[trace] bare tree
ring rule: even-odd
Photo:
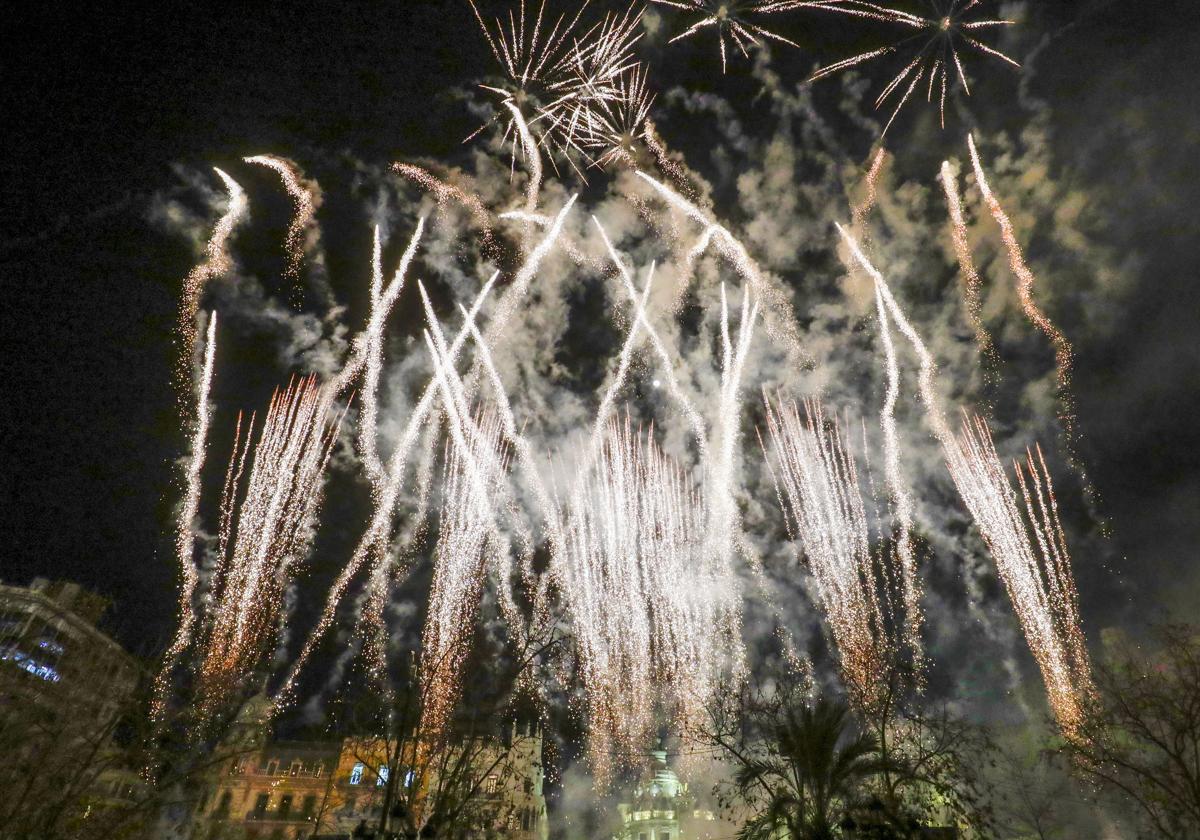
[[[1194,838],[1200,835],[1200,637],[1196,628],[1186,625],[1164,625],[1154,629],[1152,650],[1144,650],[1124,637],[1114,640],[1095,668],[1096,692],[1088,714],[1076,732],[1062,733],[1064,754],[1071,758],[1078,772],[1101,787],[1128,799],[1141,814],[1148,836],[1163,838]]]

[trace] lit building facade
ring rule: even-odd
[[[338,837],[373,832],[388,799],[389,765],[385,743],[367,738],[347,738],[337,741],[297,742],[269,740],[270,702],[260,695],[245,703],[221,744],[211,773],[202,780],[192,811],[176,833],[191,840],[292,840],[316,837]],[[454,833],[473,837],[509,840],[547,840],[548,826],[543,788],[541,733],[535,728],[514,731],[510,743],[486,742],[470,758],[478,773],[473,822],[464,831],[460,825]],[[414,782],[410,771],[395,783],[407,787]],[[393,802],[404,800],[393,791]]]
[[[135,660],[96,625],[110,602],[74,583],[35,578],[28,588],[0,584],[0,685],[11,710],[24,703],[35,703],[51,714],[105,726],[135,690],[142,673]]]
[[[650,766],[633,790],[631,800],[618,804],[621,826],[615,840],[707,840],[716,836],[721,828],[728,828],[727,824],[718,821],[712,811],[700,807],[688,787],[669,766],[666,750],[652,752]]]

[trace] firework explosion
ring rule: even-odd
[[[941,125],[945,128],[945,108],[950,78],[956,79],[966,94],[970,96],[970,88],[960,53],[964,47],[1019,68],[1018,62],[998,50],[979,41],[975,34],[985,30],[1014,25],[1015,20],[976,18],[971,13],[981,4],[981,0],[927,0],[933,15],[925,17],[884,5],[858,0],[835,0],[831,2],[813,4],[821,8],[847,15],[897,25],[905,34],[894,44],[865,52],[824,67],[813,75],[813,81],[865,63],[896,55],[903,56],[906,63],[884,88],[875,101],[875,107],[879,108],[899,93],[899,97],[883,131],[884,135],[915,92],[920,95],[923,85],[926,101],[937,101]]]
[[[201,708],[214,715],[246,677],[269,664],[277,706],[294,701],[298,678],[354,593],[355,636],[369,679],[386,694],[393,643],[387,607],[430,527],[437,529],[419,669],[428,730],[444,730],[461,695],[464,665],[489,590],[513,640],[555,621],[550,604],[561,603],[579,664],[593,765],[603,777],[616,753],[637,753],[663,717],[684,731],[699,717],[722,678],[746,673],[741,614],[747,579],[761,580],[760,556],[742,520],[753,488],[745,473],[743,393],[762,345],[795,366],[816,364],[803,345],[789,287],[759,266],[749,247],[696,198],[643,171],[634,141],[644,141],[654,167],[678,183],[686,173],[651,128],[649,78],[632,56],[641,18],[631,10],[586,27],[582,12],[548,19],[544,3],[528,16],[524,4],[490,25],[471,3],[504,77],[495,134],[527,171],[522,201],[490,200],[419,165],[396,163],[394,170],[434,198],[466,207],[479,251],[492,257],[515,225],[515,269],[469,282],[452,331],[443,326],[425,283],[416,283],[425,329],[406,363],[425,375],[406,414],[381,435],[387,323],[426,247],[426,219],[419,219],[390,279],[384,275],[384,230],[375,228],[367,320],[332,375],[303,378],[274,397],[255,443],[255,418],[238,422],[221,498],[217,557],[203,583],[194,557],[215,350],[215,314],[211,316],[176,543],[183,580],[180,627],[159,685],[164,698],[176,660],[193,647]],[[878,412],[889,517],[865,504],[857,460],[869,458],[866,426],[861,454],[849,444],[847,426],[827,418],[817,396],[765,400],[767,457],[789,535],[806,560],[847,684],[867,703],[904,648],[924,668],[916,494],[901,458],[901,356],[891,334],[894,326],[918,358],[917,395],[954,483],[993,557],[1047,686],[1051,707],[1067,729],[1079,722],[1090,682],[1069,558],[1046,463],[1038,449],[1015,471],[1020,497],[1002,468],[985,421],[974,417],[955,435],[940,409],[933,355],[855,236],[839,227],[854,270],[871,277],[884,391]],[[559,251],[584,270],[603,276],[623,303],[614,307],[623,339],[593,410],[566,452],[548,453],[529,430],[547,418],[525,416],[528,368],[512,367],[525,317],[540,304]],[[307,636],[290,645],[286,594],[311,547],[328,464],[355,384],[360,406],[353,434],[354,450],[371,492],[371,512]],[[674,40],[715,29],[724,65],[726,37],[743,52],[760,37],[786,41],[745,19],[807,6],[907,26],[932,39],[880,99],[923,78],[944,88],[950,61],[966,86],[953,39],[990,52],[964,32],[1008,22],[964,20],[977,3],[954,4],[938,22],[851,0],[731,4],[655,0],[705,15]],[[598,211],[590,226],[570,223],[578,197],[543,186],[545,160],[575,152],[635,169],[629,201],[677,257],[671,307],[651,307],[656,265],[650,263],[640,290],[621,238]],[[190,343],[206,281],[230,268],[229,233],[246,211],[245,194],[222,172],[231,197],[201,263],[185,282],[182,335]],[[271,155],[246,159],[278,171],[298,207],[287,237],[288,277],[300,278],[305,232],[316,227],[316,200],[295,166]],[[1026,313],[1061,349],[1070,346],[1032,299],[1032,281],[1009,221],[988,188],[972,141],[969,149],[985,201],[1000,225]],[[978,289],[956,182],[947,164],[940,173],[969,316],[986,355]],[[738,283],[741,306],[731,305],[725,284],[705,288],[695,265],[710,250]],[[850,211],[858,231],[875,202],[885,152],[879,149],[866,176],[867,200]],[[684,336],[676,320],[684,294],[693,294],[701,312],[694,335]],[[631,387],[650,378],[658,397],[639,406]],[[572,470],[566,482],[543,478],[556,463]],[[533,554],[544,546],[549,562],[535,569]]]
[[[651,0],[658,4],[673,7],[689,12],[699,17],[682,32],[671,39],[671,43],[692,37],[710,30],[716,32],[723,74],[727,71],[727,41],[731,42],[745,58],[749,58],[749,47],[762,44],[761,39],[774,40],[794,47],[798,46],[795,42],[754,22],[756,18],[780,13],[802,7],[820,7],[824,2],[803,2],[799,0]]]

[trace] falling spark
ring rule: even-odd
[[[287,233],[286,242],[287,262],[284,274],[298,290],[300,282],[300,268],[303,261],[306,245],[305,238],[314,218],[317,202],[314,184],[311,188],[305,182],[302,174],[294,164],[284,159],[269,155],[246,157],[244,162],[266,166],[279,174],[288,193],[295,203],[295,211]]]
[[[310,376],[274,395],[257,442],[226,555],[220,557],[210,585],[213,599],[200,670],[200,710],[210,714],[219,708],[261,662],[275,640],[284,591],[308,553],[320,504],[323,477],[342,419],[331,415],[336,392]],[[239,489],[235,484],[232,489],[235,499]]]
[[[801,2],[797,0],[652,0],[652,2],[684,10],[699,15],[698,19],[682,32],[669,40],[674,43],[711,29],[716,31],[723,73],[727,70],[727,39],[736,46],[744,58],[749,58],[749,45],[761,45],[761,37],[799,48],[794,41],[764,28],[751,20],[751,16],[761,16],[779,13],[803,7],[825,5],[820,2]]]
[[[1056,365],[1056,381],[1061,408],[1060,415],[1068,443],[1074,448],[1077,429],[1073,395],[1071,389],[1073,354],[1071,344],[1040,307],[1034,298],[1033,291],[1036,279],[1026,263],[1012,223],[1005,211],[990,189],[972,136],[968,134],[968,144],[976,179],[986,204],[1000,228],[1003,241],[1008,251],[1010,268],[1017,279],[1017,290],[1022,309],[1027,317],[1050,341],[1055,351]]]
[[[1029,645],[1042,671],[1052,709],[1068,734],[1077,731],[1091,683],[1070,563],[1048,472],[1039,448],[1036,465],[1031,453],[1025,466],[1034,489],[1032,502],[1020,465],[1016,469],[1025,502],[1025,520],[1015,501],[1012,487],[996,454],[990,431],[983,419],[965,420],[960,436],[953,435],[937,402],[934,378],[936,370],[932,357],[878,272],[852,237],[838,226],[855,259],[875,279],[877,296],[885,301],[889,312],[920,358],[919,391],[936,438],[940,441],[949,473],[996,562]],[[1032,530],[1039,548],[1036,552],[1028,536]]]
[[[857,469],[845,429],[826,418],[819,402],[806,401],[803,419],[795,403],[772,402],[764,396],[768,428],[773,447],[776,479],[791,538],[799,543],[815,581],[820,602],[838,646],[842,671],[858,701],[869,705],[885,680],[896,647],[879,593],[884,584],[882,563],[872,550],[867,512],[861,494]]]
[[[901,55],[911,48],[904,66],[883,89],[875,104],[878,109],[895,93],[904,90],[881,134],[885,135],[922,80],[926,78],[926,99],[931,102],[937,92],[941,126],[945,128],[945,106],[952,67],[965,93],[971,95],[960,54],[964,46],[1019,68],[1019,63],[998,50],[981,42],[971,34],[980,30],[1014,25],[1015,21],[1002,19],[977,19],[969,14],[979,4],[978,0],[959,5],[959,0],[952,0],[945,9],[946,0],[930,0],[935,14],[925,17],[864,0],[832,0],[832,2],[812,3],[813,7],[900,26],[910,32],[894,44],[865,52],[824,67],[813,74],[811,82],[853,67],[891,55]]]
[[[483,257],[495,260],[500,252],[492,228],[492,217],[490,212],[483,204],[479,197],[432,175],[429,171],[415,165],[398,162],[392,165],[393,170],[432,194],[439,206],[451,202],[458,203],[468,211],[474,224],[480,231],[481,236],[480,249]]]
[[[1027,454],[1026,464],[1014,466],[1024,505],[1020,504],[996,452],[990,431],[982,418],[964,418],[959,439],[960,461],[955,472],[959,490],[994,558],[1030,648],[1041,670],[1052,712],[1070,737],[1076,737],[1092,690],[1090,668],[1078,612],[1078,600],[1050,477],[1041,452]]]
[[[981,280],[976,268],[971,250],[956,177],[948,161],[943,161],[940,174],[951,222],[952,239],[959,265],[967,314],[975,333],[979,353],[988,363],[992,372],[999,365],[995,349],[981,315]]]
[[[229,240],[238,223],[245,217],[249,204],[246,194],[239,184],[223,171],[215,166],[214,170],[223,182],[228,193],[227,209],[218,222],[206,246],[204,261],[191,270],[184,280],[179,319],[179,331],[184,343],[183,352],[177,374],[179,383],[190,382],[190,372],[195,352],[196,330],[196,318],[205,287],[210,280],[229,271],[233,265],[229,255]],[[190,392],[190,388],[181,389]]]

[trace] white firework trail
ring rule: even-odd
[[[278,691],[281,700],[288,699],[294,689],[296,677],[333,622],[337,608],[354,578],[367,562],[376,570],[386,567],[388,542],[391,537],[394,513],[403,487],[408,459],[427,420],[437,392],[437,384],[431,381],[426,387],[386,465],[387,479],[376,499],[370,523],[349,561],[340,573],[329,594],[316,626],[304,644]],[[556,217],[554,223],[518,271],[490,323],[485,339],[492,347],[519,305],[543,259],[553,248],[562,228],[563,221],[576,199],[572,196]],[[467,320],[453,340],[448,351],[449,358],[455,360],[467,338],[470,328],[498,276],[498,272],[485,284],[468,313]],[[381,573],[374,573],[368,587],[371,614],[381,614],[383,610]]]
[[[324,474],[343,417],[332,415],[336,392],[310,376],[274,395],[257,442],[237,514],[228,555],[220,558],[209,587],[214,598],[202,643],[204,649],[200,667],[199,708],[203,714],[217,711],[273,648],[279,625],[278,618],[284,594],[297,568],[307,557],[321,500]],[[234,501],[240,488],[231,486]]]
[[[1065,539],[1058,518],[1049,475],[1039,448],[1037,464],[1030,453],[1026,463],[1035,491],[1036,507],[1025,485],[1019,464],[1016,469],[1026,503],[1024,518],[1015,501],[1013,491],[996,454],[986,422],[979,418],[964,422],[963,431],[955,437],[938,405],[934,381],[936,368],[930,353],[894,298],[881,274],[874,267],[851,236],[838,226],[855,259],[875,279],[877,294],[920,358],[919,391],[936,438],[941,443],[948,471],[996,562],[1030,648],[1043,673],[1051,708],[1068,733],[1076,732],[1091,686],[1090,671],[1079,620],[1077,601]],[[1034,533],[1040,553],[1031,546],[1029,531]]]
[[[683,213],[705,229],[705,235],[748,285],[756,301],[765,302],[764,321],[769,337],[783,343],[794,357],[811,362],[803,348],[787,291],[766,277],[740,241],[725,227],[717,223],[695,205],[665,185],[639,170],[637,175],[653,187],[668,205]]]
[[[214,310],[210,315],[206,337],[204,362],[199,382],[190,457],[185,474],[184,496],[181,504],[175,538],[175,549],[182,579],[179,604],[180,614],[178,627],[173,640],[164,657],[164,663],[156,679],[155,713],[158,718],[164,713],[171,673],[179,657],[191,642],[196,616],[192,602],[199,580],[194,558],[195,540],[195,522],[199,510],[201,474],[204,464],[211,413],[209,398],[215,362],[217,314]]]
[[[772,442],[775,466],[773,470],[790,537],[799,544],[816,585],[818,597],[838,649],[841,669],[856,701],[869,707],[878,689],[883,686],[897,648],[887,610],[887,586],[886,567],[873,549],[869,521],[846,428],[827,418],[819,401],[805,400],[803,418],[795,402],[772,401],[764,395],[768,430]]]
[[[543,170],[540,151],[525,121],[516,105],[511,102],[507,101],[503,104],[511,112],[521,144],[529,170],[528,181],[526,189],[526,202],[525,211],[532,213],[537,209],[538,197],[543,177]]]
[[[269,154],[244,158],[245,162],[264,166],[273,170],[280,176],[285,188],[295,205],[295,211],[287,232],[286,241],[287,262],[284,275],[298,288],[300,281],[300,270],[305,253],[307,233],[314,220],[317,202],[314,188],[305,184],[303,175],[296,165],[284,159]]]

